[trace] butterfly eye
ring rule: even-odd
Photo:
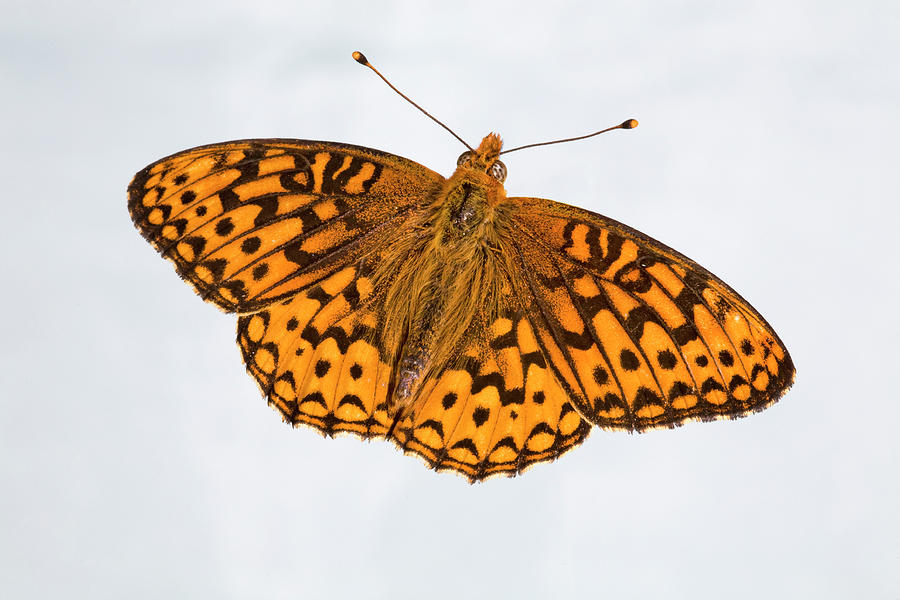
[[[498,160],[493,163],[490,168],[488,172],[490,175],[501,183],[503,183],[507,176],[507,170],[504,163]]]
[[[457,162],[457,166],[461,166],[466,162],[467,162],[472,155],[473,155],[473,151],[466,151],[461,154],[458,158]]]

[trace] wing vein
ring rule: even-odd
[[[547,311],[544,303],[535,290],[535,285],[531,277],[528,267],[525,262],[524,254],[519,244],[515,240],[510,239],[511,243],[515,246],[523,268],[522,271],[538,310],[543,320],[547,327],[547,331],[551,333],[555,339],[562,339],[558,333],[547,315]],[[581,388],[580,391],[583,398],[588,401],[586,391],[577,375],[577,371],[564,343],[560,343],[559,347],[569,367],[575,375],[575,378]],[[548,353],[550,352],[543,348],[543,344],[536,330],[535,337],[538,346]],[[553,363],[551,359],[548,364],[552,367]]]
[[[398,214],[394,217],[366,230],[363,234],[352,238],[339,246],[335,246],[326,254],[294,271],[288,276],[281,279],[258,291],[254,297],[261,296],[295,278],[315,270],[319,266],[328,261],[338,261],[367,239],[382,231],[384,227],[391,225],[392,221],[406,216],[410,210]],[[282,246],[267,253],[267,257],[283,250]],[[234,273],[232,277],[245,268],[245,267]]]
[[[610,374],[619,390],[623,401],[628,402],[628,397],[613,365],[613,363],[599,337],[594,331],[592,326],[585,316],[581,307],[574,302],[572,291],[565,280],[565,277],[558,265],[554,261],[554,266],[560,274],[566,288],[567,293],[572,300],[574,305],[586,327],[590,333],[602,357],[603,357],[610,369]],[[543,247],[547,249],[549,257],[554,254],[553,249],[535,239],[528,229],[517,224],[517,227],[527,236]],[[573,370],[577,378],[578,376],[577,371]],[[585,396],[586,401],[590,399]]]
[[[749,374],[743,361],[740,353],[727,331],[723,322],[717,314],[698,291],[687,281],[682,279],[683,284],[690,289],[695,296],[704,307],[708,311],[720,328],[724,336],[728,341],[737,360],[739,360],[742,368],[749,381]],[[716,365],[727,393],[730,398],[732,395],[729,386],[729,382],[725,381],[725,375],[719,367],[719,357],[711,352],[705,338],[698,330],[699,337],[704,340],[704,343],[710,351],[710,355]]]

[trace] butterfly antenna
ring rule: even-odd
[[[517,147],[500,152],[500,155],[528,148],[562,143],[580,140],[588,138],[610,131],[618,129],[632,129],[638,126],[638,121],[634,119],[629,119],[620,124],[589,134],[581,136],[551,141],[530,144]]]
[[[399,90],[384,77],[367,59],[360,51],[353,51],[352,58],[362,65],[368,67],[373,71],[394,91],[447,131],[452,135],[471,151],[475,150],[459,136],[447,126],[429,113]]]

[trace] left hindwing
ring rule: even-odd
[[[512,220],[514,250],[521,270],[513,279],[521,295],[535,299],[531,320],[543,324],[546,334],[538,339],[558,378],[572,396],[573,403],[583,416],[601,427],[634,430],[676,425],[685,421],[737,417],[761,410],[777,400],[793,382],[794,366],[781,340],[756,310],[727,285],[693,261],[649,237],[606,217],[548,200],[532,198],[510,198],[520,206]]]
[[[407,159],[367,148],[328,142],[282,139],[230,141],[186,150],[153,163],[136,174],[128,189],[130,217],[143,235],[205,299],[230,312],[252,313],[309,287],[358,259],[377,236],[399,224],[410,210],[431,199],[445,179],[425,167]]]

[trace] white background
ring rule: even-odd
[[[7,598],[554,598],[897,598],[900,594],[900,519],[897,266],[900,13],[895,2],[618,2],[491,3],[359,2],[63,2],[0,0],[0,310],[0,596]],[[436,474],[387,443],[321,439],[313,430],[292,430],[262,401],[233,341],[235,319],[200,301],[133,228],[126,210],[125,188],[135,171],[163,156],[195,145],[246,137],[294,137],[360,144],[406,156],[449,176],[462,146],[349,58],[359,48],[402,89],[475,144],[490,130],[502,133],[509,146],[585,133],[635,117],[639,129],[508,156],[510,195],[542,196],[594,210],[630,224],[699,261],[742,293],[776,327],[798,366],[797,384],[778,405],[750,418],[638,435],[595,432],[581,447],[520,477],[471,486],[452,474]]]

